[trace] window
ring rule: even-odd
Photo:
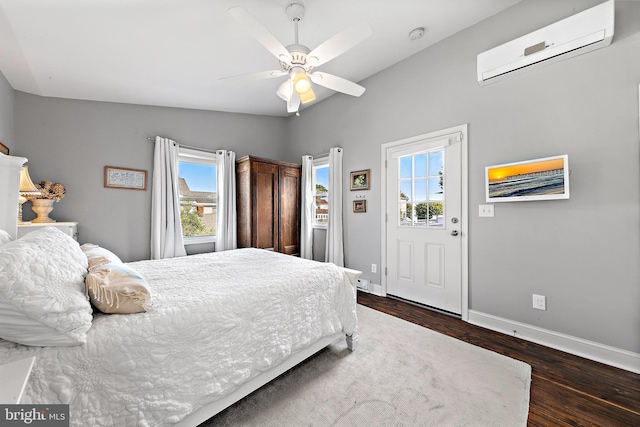
[[[314,213],[313,227],[326,227],[328,222],[330,197],[329,190],[329,162],[328,158],[314,159],[313,172],[314,209]]]
[[[216,154],[181,147],[179,155],[179,174],[180,212],[183,236],[186,244],[201,243],[214,241],[216,233],[217,207],[216,179],[217,177]]]
[[[444,184],[443,180],[444,164],[444,149],[440,149],[426,152],[399,158],[399,183],[400,187],[399,216],[401,226],[421,226],[442,228],[444,224]]]

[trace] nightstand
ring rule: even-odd
[[[32,231],[45,227],[55,227],[77,240],[78,235],[77,228],[77,222],[53,222],[51,223],[41,223],[19,224],[18,226],[17,237],[19,238]]]

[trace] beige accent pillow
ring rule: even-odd
[[[146,311],[151,301],[151,292],[145,279],[133,269],[125,264],[115,263],[110,263],[90,268],[85,281],[87,294],[92,304],[103,313],[114,314],[132,314]]]
[[[106,264],[111,263],[123,263],[119,257],[109,250],[94,244],[86,243],[80,246],[80,247],[84,253],[87,257],[89,269]]]

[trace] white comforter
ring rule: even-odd
[[[0,340],[0,364],[34,355],[36,362],[22,403],[69,403],[71,424],[75,426],[164,426],[176,423],[195,410],[229,393],[248,380],[273,366],[322,337],[342,331],[351,335],[356,327],[355,293],[341,269],[333,265],[314,262],[256,249],[242,249],[225,252],[154,261],[142,261],[129,264],[148,280],[153,294],[152,306],[148,312],[128,315],[108,315],[96,314],[85,345],[73,347],[28,347]]]

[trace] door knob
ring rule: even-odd
[[[458,236],[459,232],[457,230],[453,230],[451,233],[451,235],[455,237],[456,236]]]

